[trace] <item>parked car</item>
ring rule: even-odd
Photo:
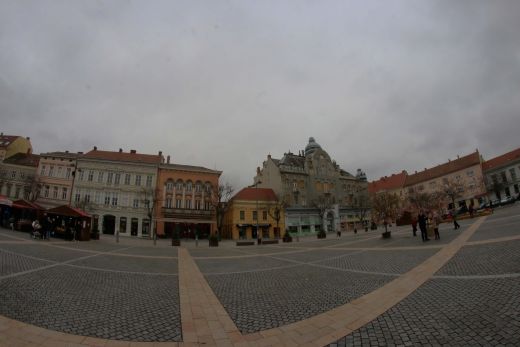
[[[514,198],[510,196],[507,197],[506,197],[500,200],[500,205],[502,206],[510,204],[512,204],[516,201],[515,198]]]

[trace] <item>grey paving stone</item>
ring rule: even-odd
[[[227,275],[205,275],[207,281],[239,329],[245,333],[249,333],[280,326],[310,317],[346,303],[379,287],[389,281],[392,277],[351,273],[303,265],[285,270],[277,270]]]
[[[67,249],[53,246],[45,243],[45,241],[40,242],[20,243],[13,244],[7,243],[0,243],[0,249],[22,255],[34,257],[52,261],[61,262],[86,256],[93,254],[89,252],[83,252],[72,249]]]
[[[200,271],[205,274],[225,273],[229,273],[251,271],[256,271],[281,267],[293,267],[294,263],[286,261],[274,259],[269,257],[263,257],[259,256],[257,257],[231,258],[225,259],[195,259]]]
[[[73,266],[77,266],[92,267],[98,269],[135,272],[151,273],[178,274],[178,262],[175,258],[167,259],[124,256],[108,255],[98,255],[96,256],[71,262],[69,264]]]
[[[79,335],[120,340],[147,341],[181,341],[180,313],[177,276],[162,276],[132,275],[120,273],[111,273],[100,271],[80,270],[64,266],[52,268],[0,281],[0,314],[18,320],[48,329]]]
[[[370,323],[339,340],[335,344],[370,346],[374,345],[370,340],[362,339],[370,333],[382,334],[385,344],[400,344],[409,341],[416,345],[449,346],[496,346],[501,344],[520,345],[520,294],[520,281],[510,278],[508,279],[483,279],[473,280],[451,279],[440,279],[430,280],[404,300]]]
[[[463,275],[494,275],[501,274],[520,273],[520,240],[514,240],[512,241],[477,245],[465,246],[443,267],[434,275],[448,275],[452,276]]]
[[[42,261],[22,256],[1,250],[0,251],[0,277],[38,268],[52,264],[52,262],[48,261]]]
[[[118,254],[138,255],[148,256],[171,257],[178,257],[178,247],[132,247],[127,249],[117,250],[113,251],[113,253]]]

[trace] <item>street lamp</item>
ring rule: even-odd
[[[256,223],[257,241],[257,245],[259,245],[261,241],[261,239],[259,236],[259,213],[258,189],[258,184],[259,184],[263,183],[259,180],[249,187],[253,187],[254,185],[256,192]]]

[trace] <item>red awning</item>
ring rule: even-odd
[[[5,196],[4,195],[0,195],[0,205],[12,206],[13,202]]]
[[[44,210],[44,208],[37,204],[26,200],[15,200],[17,201],[13,201],[12,206],[13,208],[26,209],[40,210]]]
[[[77,208],[74,208],[67,205],[63,205],[47,210],[47,213],[60,215],[70,217],[83,217],[90,218],[90,215],[89,215],[85,212]]]

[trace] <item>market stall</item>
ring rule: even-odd
[[[22,231],[31,232],[32,228],[31,224],[35,219],[41,221],[43,218],[45,209],[41,206],[36,203],[25,200],[16,200],[12,202],[11,211],[11,216],[14,222],[14,229]]]
[[[0,195],[0,226],[7,228],[10,228],[10,221],[12,209],[12,200],[8,199],[5,195]]]
[[[63,205],[47,210],[46,215],[45,224],[48,225],[49,229],[54,236],[62,237],[68,240],[88,241],[90,238],[92,219],[90,215],[80,209],[71,207],[67,205]]]

